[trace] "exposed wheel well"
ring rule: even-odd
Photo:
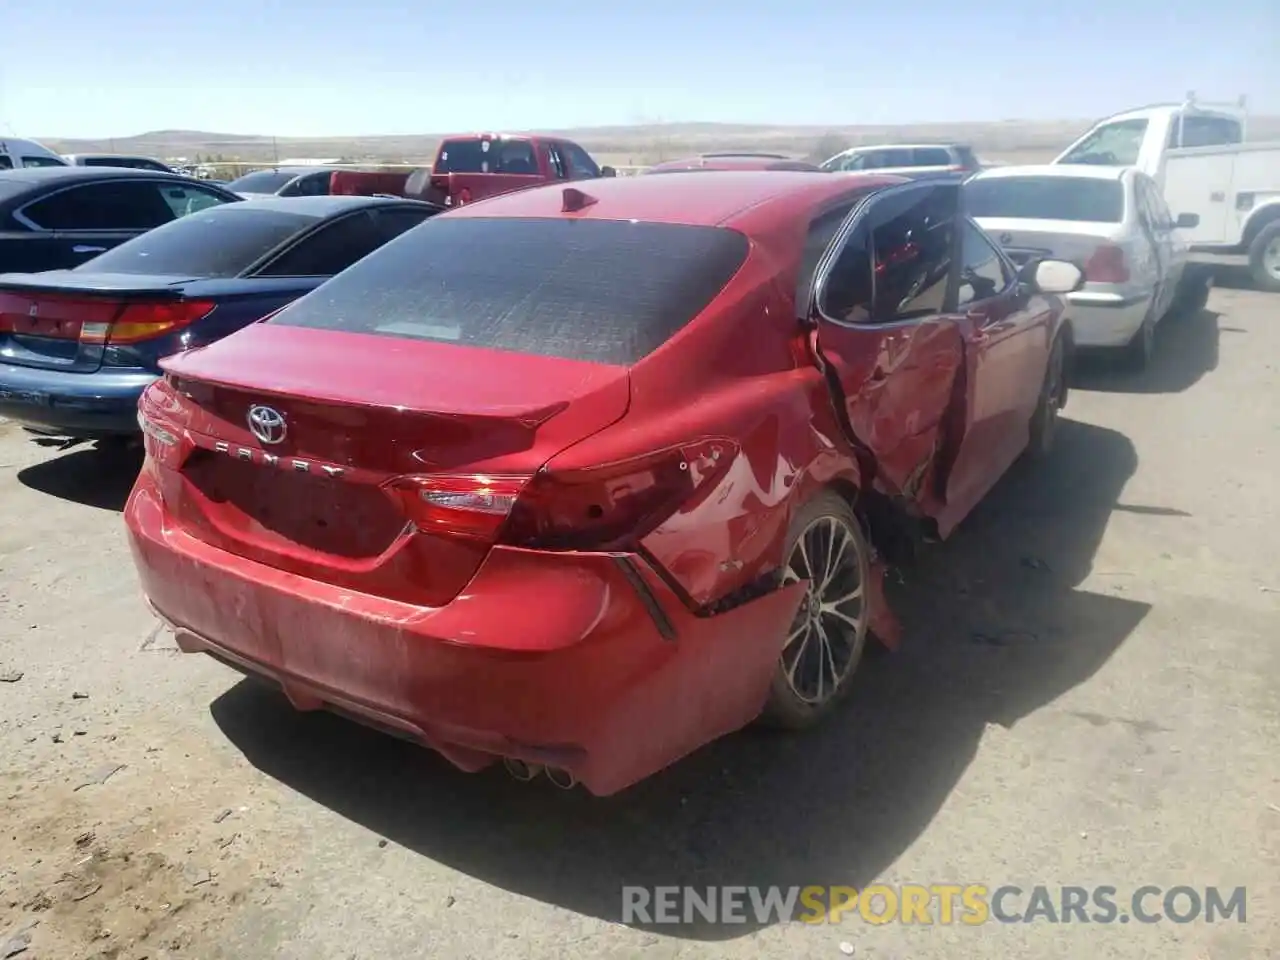
[[[1262,207],[1253,214],[1246,224],[1245,230],[1242,239],[1242,246],[1249,247],[1257,236],[1267,225],[1280,219],[1280,202],[1275,202]]]
[[[869,541],[877,554],[892,565],[903,565],[914,559],[921,521],[913,518],[897,503],[888,496],[873,490],[863,490],[849,480],[837,478],[827,485],[849,503],[863,527]]]

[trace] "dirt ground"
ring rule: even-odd
[[[798,738],[746,734],[728,738],[625,794],[602,800],[492,773],[464,776],[424,751],[325,715],[297,715],[278,695],[206,659],[179,654],[142,605],[118,516],[137,464],[127,456],[37,447],[9,423],[0,431],[0,960],[293,958],[311,960],[414,958],[704,957],[1037,958],[1258,958],[1280,955],[1280,538],[1276,532],[1280,494],[1280,297],[1219,287],[1205,312],[1163,325],[1154,369],[1135,377],[1095,363],[1084,367],[1050,464],[1012,473],[949,542],[933,549],[892,588],[908,630],[901,651],[869,662],[851,703],[823,728]],[[884,883],[1113,884],[1122,898],[1140,885],[1247,888],[1247,922],[956,926],[752,924],[638,928],[619,925],[622,884],[863,884]]]

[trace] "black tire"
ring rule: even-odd
[[[1144,318],[1142,325],[1131,341],[1121,349],[1124,366],[1134,372],[1142,372],[1148,367],[1155,351],[1156,322],[1154,300],[1152,306]]]
[[[1249,267],[1252,280],[1258,289],[1268,292],[1280,292],[1280,219],[1265,225],[1249,246]]]
[[[1067,382],[1068,353],[1065,338],[1060,334],[1054,342],[1047,364],[1039,400],[1031,420],[1029,441],[1026,450],[1028,460],[1037,461],[1047,459],[1052,452],[1057,430],[1058,414],[1065,404],[1068,389]]]
[[[1207,306],[1214,279],[1211,271],[1188,268],[1182,280],[1173,305],[1173,312],[1183,316],[1193,316],[1204,310]]]
[[[790,628],[760,721],[764,725],[793,731],[811,727],[828,714],[846,694],[868,643],[869,629],[867,598],[871,552],[863,527],[847,501],[832,491],[823,491],[793,516],[788,534],[784,582],[810,580],[810,588]]]

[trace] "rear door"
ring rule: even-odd
[[[1132,259],[1135,274],[1142,284],[1152,290],[1158,317],[1169,299],[1167,277],[1171,252],[1168,241],[1168,230],[1162,231],[1148,194],[1139,178],[1135,176],[1131,185],[1134,209],[1132,220],[1134,231],[1133,241],[1134,247]]]
[[[865,471],[874,471],[874,485],[888,493],[914,500],[928,513],[940,512],[943,503],[938,477],[944,475],[951,449],[958,445],[963,423],[950,416],[965,358],[961,326],[945,315],[959,193],[955,186],[915,183],[881,192],[849,214],[817,268],[813,292],[807,299],[815,328],[814,347]]]
[[[1157,273],[1157,317],[1163,316],[1171,305],[1181,271],[1182,259],[1175,257],[1176,240],[1174,227],[1166,205],[1160,196],[1153,180],[1145,174],[1138,172],[1134,178],[1134,187],[1143,231],[1153,248]]]

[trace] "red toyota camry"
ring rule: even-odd
[[[812,724],[841,698],[871,637],[893,646],[896,626],[880,591],[883,551],[906,531],[945,537],[1023,451],[1045,452],[1066,393],[1063,368],[1071,340],[1057,297],[1082,282],[1078,268],[1051,260],[1015,268],[965,214],[956,184],[771,171],[674,174],[533,189],[465,206],[410,231],[265,321],[172,360],[139,404],[148,457],[125,511],[135,558],[151,605],[175,630],[181,647],[275,680],[298,709],[329,708],[427,744],[467,771],[503,760],[513,772],[608,795],[757,718],[794,728]]]

